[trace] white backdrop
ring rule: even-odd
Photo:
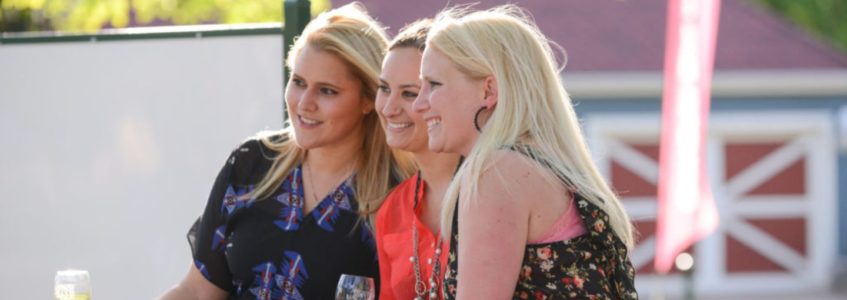
[[[52,299],[54,271],[72,267],[91,271],[94,299],[151,299],[181,279],[191,265],[190,251],[184,234],[203,209],[214,178],[232,148],[249,135],[261,130],[281,127],[282,91],[281,35],[259,35],[230,37],[161,39],[0,45],[0,189],[4,195],[0,201],[0,287],[3,299]]]

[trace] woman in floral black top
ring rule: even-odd
[[[341,274],[363,275],[378,280],[378,264],[371,227],[365,217],[377,208],[390,186],[391,177],[397,179],[399,158],[392,155],[373,107],[381,63],[387,42],[381,27],[358,5],[348,5],[320,15],[308,25],[291,50],[286,62],[292,73],[286,91],[286,102],[291,125],[279,132],[265,134],[249,140],[233,151],[216,180],[204,213],[188,234],[194,261],[186,278],[162,298],[171,299],[332,299]]]
[[[447,191],[442,214],[442,234],[451,238],[443,295],[445,299],[635,299],[634,270],[628,258],[628,250],[632,243],[631,224],[620,202],[594,166],[570,101],[561,83],[552,50],[547,39],[519,8],[508,5],[464,15],[461,10],[448,10],[437,17],[426,44],[421,66],[422,88],[414,106],[422,110],[428,123],[429,146],[432,151],[457,153],[467,157]]]

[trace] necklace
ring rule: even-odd
[[[312,171],[309,167],[304,160],[303,164],[304,168],[308,170],[310,172],[307,172],[306,176],[309,181],[311,185],[311,193],[313,197],[316,204],[315,205],[319,204],[324,199],[322,199],[318,197],[316,184],[312,177]],[[349,172],[347,171],[346,171],[341,174],[346,174]],[[304,191],[305,189],[305,183],[304,185]],[[335,194],[334,192],[331,194]]]
[[[413,255],[409,258],[414,267],[415,279],[415,291],[417,296],[414,300],[423,300],[427,291],[427,287],[422,278],[420,260],[418,248],[418,231],[415,219],[412,223],[413,245]],[[440,259],[442,240],[439,234],[435,248],[435,254],[433,258],[428,259],[428,264],[433,265],[432,273],[429,280],[429,299],[437,299],[438,276],[440,273]],[[418,171],[415,190],[413,211],[417,208],[421,184],[422,180],[419,173]]]

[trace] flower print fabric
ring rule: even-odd
[[[634,284],[635,271],[629,259],[626,247],[609,226],[609,217],[602,209],[586,200],[578,193],[574,193],[573,197],[583,224],[589,232],[572,239],[542,244],[531,244],[526,246],[522,266],[519,271],[519,277],[512,299],[639,299]],[[458,258],[457,248],[460,241],[457,230],[458,226],[458,212],[454,211],[450,250],[448,256],[448,269],[445,274],[442,292],[444,299],[455,299],[457,286]],[[528,156],[544,165],[544,161],[522,148],[511,148]]]

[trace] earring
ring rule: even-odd
[[[487,108],[483,106],[476,112],[474,119],[474,125],[477,131],[480,132],[481,132],[481,128],[478,122],[478,118],[481,113],[482,112]]]

